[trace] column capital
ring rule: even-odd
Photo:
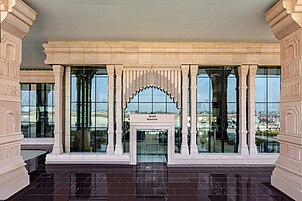
[[[189,65],[181,65],[182,75],[185,76],[183,75],[188,75],[189,69]]]
[[[254,78],[257,72],[258,65],[256,64],[253,64],[249,65],[249,76],[253,78]]]
[[[0,1],[0,6],[1,16],[0,14],[1,29],[2,29],[15,36],[18,38],[22,39],[27,36],[29,30],[36,18],[37,13],[24,3],[23,1],[19,0],[3,0],[5,1]]]
[[[242,64],[238,69],[238,73],[239,77],[246,77],[248,73],[249,67],[249,65],[247,64]]]
[[[54,74],[56,75],[63,76],[64,68],[62,65],[54,65],[52,66]]]
[[[122,74],[123,69],[123,65],[115,65],[114,68],[115,66],[115,70],[116,76],[121,76]]]
[[[196,76],[198,71],[198,65],[197,64],[195,65],[190,65],[190,72],[191,76]]]
[[[114,65],[106,65],[107,74],[110,76],[110,75],[114,75]]]

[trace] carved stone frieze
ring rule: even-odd
[[[281,65],[287,64],[288,62],[292,62],[295,60],[300,58],[301,56],[300,38],[302,35],[301,31],[298,31],[297,33],[292,36],[286,37],[281,43],[281,51],[282,49],[281,56]]]
[[[287,144],[283,143],[282,145],[281,143],[281,148],[279,148],[283,151],[281,151],[281,155],[282,155],[297,161],[301,161],[301,151],[298,147],[294,147],[289,144]]]
[[[20,87],[19,83],[14,83],[5,81],[4,79],[0,79],[0,96],[5,96],[20,97]]]
[[[0,161],[9,159],[15,157],[20,156],[20,152],[21,146],[20,144],[12,144],[14,145],[3,146],[5,147],[0,147]]]
[[[282,78],[281,76],[282,81],[286,81],[291,79],[298,78],[301,76],[301,71],[300,64],[301,66],[301,62],[298,58],[298,60],[293,61],[289,63],[285,64],[282,66],[281,70]]]
[[[281,87],[281,100],[285,100],[292,99],[300,98],[301,94],[301,83],[299,82],[295,82],[291,83],[283,83]]]
[[[287,134],[294,135],[298,135],[298,131],[300,131],[298,122],[299,114],[298,110],[293,106],[282,106],[281,109],[281,129],[280,127],[281,133],[279,134]]]

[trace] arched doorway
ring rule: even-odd
[[[156,87],[146,87],[135,94],[124,110],[124,127],[123,144],[125,153],[131,152],[130,137],[130,118],[131,114],[140,114],[144,115],[155,114],[160,115],[169,114],[174,115],[174,119],[173,140],[173,145],[175,148],[171,151],[174,152],[179,153],[181,144],[181,120],[180,111],[176,104],[168,94],[162,90]],[[168,132],[167,127],[158,122],[157,123],[153,121],[151,127],[145,128],[141,127],[137,131],[136,135],[137,147],[138,158],[138,162],[146,162],[151,159],[152,160],[148,162],[167,162],[168,158],[167,154],[168,148],[167,142],[168,136]],[[147,152],[153,155],[146,158]]]

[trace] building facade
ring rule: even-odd
[[[280,74],[279,45],[272,43],[230,43],[128,42],[70,42],[50,41],[44,45],[47,58],[45,62],[53,66],[53,71],[22,70],[21,75],[22,105],[22,130],[25,136],[23,146],[41,146],[54,144],[54,148],[47,158],[47,163],[113,163],[134,165],[138,162],[165,162],[169,165],[198,164],[212,164],[223,158],[224,164],[259,164],[274,164],[280,150],[277,138],[280,128]]]
[[[302,194],[301,171],[301,89],[301,57],[302,19],[299,0],[280,0],[266,14],[266,20],[280,43],[214,43],[192,42],[134,42],[70,41],[49,41],[43,45],[46,56],[45,63],[53,67],[51,71],[20,71],[22,47],[22,40],[27,34],[36,16],[36,12],[20,0],[0,1],[1,16],[0,117],[0,199],[6,199],[29,184],[29,179],[24,162],[20,156],[21,143],[30,147],[34,144],[51,146],[51,152],[47,157],[46,164],[73,164],[77,163],[104,164],[128,164],[133,165],[147,160],[165,162],[169,165],[232,164],[275,164],[271,182],[276,187],[296,200],[300,199]],[[280,145],[275,141],[277,133]],[[23,132],[27,138],[22,142]],[[18,87],[21,80],[22,90]]]

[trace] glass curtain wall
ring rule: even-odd
[[[197,80],[197,127],[198,133],[197,138],[198,152],[233,153],[237,152],[238,146],[238,88],[238,79],[237,67],[233,66],[226,66],[224,67],[200,67],[198,71]]]
[[[280,130],[280,94],[281,88],[280,84],[281,80],[281,67],[258,67],[256,76],[255,81],[255,110],[256,108],[255,115],[256,143],[257,147],[259,153],[274,153],[279,152],[279,144],[277,140],[277,136]]]
[[[108,77],[106,69],[102,67],[72,67],[71,76],[71,141],[71,152],[106,152],[108,136],[107,134],[108,124]]]
[[[21,83],[21,101],[22,99],[21,108],[21,130],[25,138],[50,138],[54,137],[54,132],[53,134],[54,128],[54,84],[48,83]]]
[[[127,107],[124,111],[124,123],[123,127],[124,131],[123,139],[124,147],[124,152],[129,152],[129,136],[130,132],[129,113],[146,114],[175,114],[175,134],[176,152],[179,153],[180,149],[181,142],[180,135],[180,110],[176,106],[172,99],[164,92],[156,88],[152,87],[153,88],[147,88],[143,90],[138,93],[132,98],[131,102],[127,104]]]

